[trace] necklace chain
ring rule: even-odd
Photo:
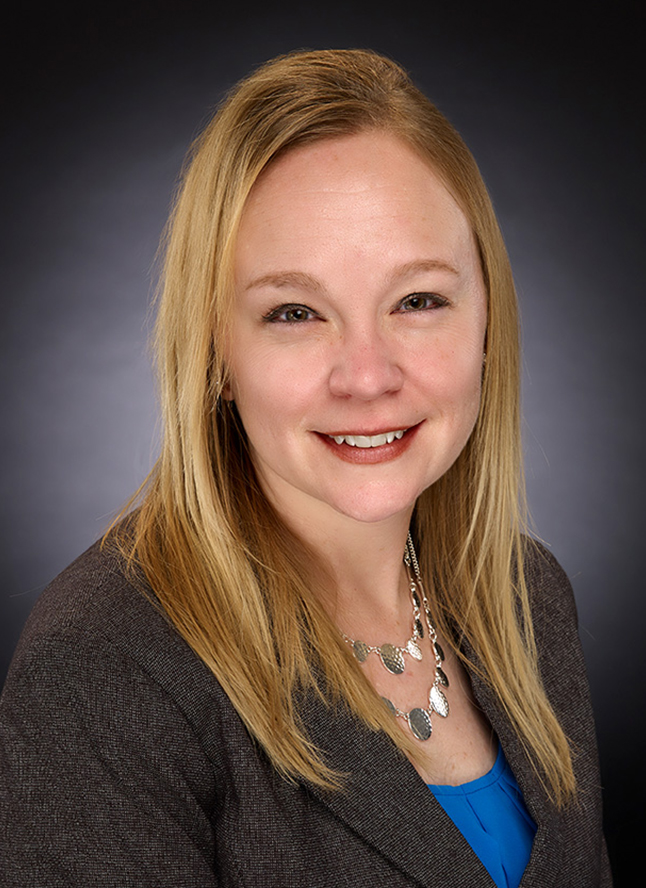
[[[371,653],[377,653],[384,667],[393,674],[400,675],[405,671],[404,654],[408,654],[418,661],[424,657],[417,641],[425,636],[422,620],[422,610],[435,660],[433,681],[429,692],[428,705],[424,708],[416,707],[407,712],[397,707],[386,697],[381,698],[393,715],[406,721],[411,731],[416,738],[423,741],[429,739],[432,731],[431,715],[434,711],[443,718],[449,715],[449,704],[442,688],[448,688],[449,681],[442,668],[444,654],[437,638],[437,634],[431,619],[430,609],[422,581],[418,562],[411,535],[409,531],[404,554],[404,562],[407,569],[411,598],[413,606],[413,627],[411,636],[403,647],[387,642],[377,646],[371,645],[343,634],[344,641],[350,646],[356,659],[363,664]]]

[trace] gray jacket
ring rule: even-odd
[[[137,888],[210,888],[214,886],[257,888],[405,888],[490,888],[494,885],[482,864],[408,761],[399,756],[388,739],[363,728],[347,711],[307,698],[301,711],[310,735],[334,768],[350,774],[345,791],[329,794],[300,781],[292,785],[279,777],[247,732],[216,679],[173,630],[160,612],[124,578],[118,559],[93,546],[56,579],[41,596],[24,630],[0,702],[0,873],[10,888],[65,886]],[[571,588],[561,568],[548,553],[534,555],[529,568],[537,640],[546,689],[574,749],[579,792],[578,803],[559,813],[550,802],[497,700],[474,672],[473,691],[497,734],[538,829],[521,888],[593,888],[612,884],[601,829],[601,800],[594,728]]]

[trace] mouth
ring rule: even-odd
[[[414,440],[419,429],[423,425],[423,421],[413,426],[369,434],[356,432],[350,433],[340,431],[331,433],[317,433],[318,438],[334,456],[345,462],[364,465],[369,465],[389,462],[398,458],[408,450]]]
[[[375,435],[344,434],[338,435],[326,435],[338,445],[346,445],[363,449],[370,449],[383,446],[387,444],[391,444],[396,440],[400,440],[409,429],[400,429],[386,432]]]

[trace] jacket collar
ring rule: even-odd
[[[371,731],[358,722],[345,708],[329,708],[322,701],[311,698],[302,714],[311,739],[324,754],[325,761],[336,770],[348,775],[343,790],[328,792],[309,785],[309,790],[341,820],[399,869],[420,884],[437,887],[442,884],[441,872],[447,874],[447,884],[459,885],[458,872],[464,872],[464,885],[493,885],[480,861],[407,759],[396,750],[385,735]]]
[[[493,882],[477,856],[408,760],[396,750],[385,735],[371,731],[362,724],[342,705],[333,707],[311,693],[300,709],[304,727],[330,767],[349,776],[342,791],[329,792],[308,784],[308,789],[342,821],[403,872],[420,884],[435,888],[442,886],[493,886]],[[496,733],[521,789],[528,809],[537,825],[532,855],[520,887],[546,884],[541,875],[546,857],[540,852],[548,846],[553,867],[555,850],[560,846],[558,835],[558,817],[531,765],[519,740],[490,689],[474,672],[471,676],[474,694]]]

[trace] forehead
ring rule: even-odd
[[[269,166],[254,185],[243,210],[236,252],[236,269],[241,272],[249,265],[258,265],[264,258],[278,265],[295,261],[316,265],[317,258],[334,255],[337,262],[344,256],[353,267],[370,253],[371,261],[404,263],[426,258],[440,258],[448,262],[473,261],[475,254],[475,244],[470,225],[458,204],[431,165],[400,138],[380,131],[368,131],[326,140],[293,148]]]
[[[386,178],[406,191],[413,185],[425,182],[428,187],[432,181],[438,196],[442,193],[445,200],[459,210],[458,205],[432,164],[402,139],[388,132],[379,130],[367,130],[355,134],[325,139],[292,148],[270,163],[258,177],[246,201],[244,212],[249,212],[268,199],[280,200],[280,192],[318,185],[321,193],[328,191],[331,197],[339,188],[354,194],[359,198],[371,184],[378,188]]]

